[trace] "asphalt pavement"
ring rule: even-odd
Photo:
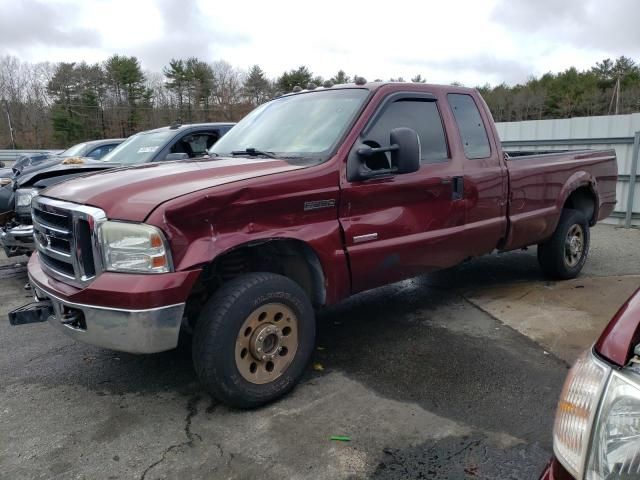
[[[640,283],[640,231],[600,225],[592,230],[592,251],[582,276],[569,282],[551,282],[540,276],[534,249],[485,257],[451,269],[366,292],[322,312],[318,320],[318,349],[303,382],[286,398],[254,411],[236,411],[221,405],[200,388],[187,353],[178,351],[139,356],[104,350],[72,341],[45,323],[11,328],[6,320],[0,322],[0,479],[199,479],[363,479],[536,479],[551,453],[551,431],[556,401],[569,365],[582,349],[589,347],[615,310]],[[24,266],[11,259],[0,260],[0,320],[12,309],[29,301]],[[349,442],[330,441],[333,434],[351,437]]]

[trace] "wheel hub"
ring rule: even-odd
[[[571,268],[578,264],[582,256],[584,245],[584,233],[582,227],[576,223],[568,230],[565,242],[565,261]]]
[[[283,337],[282,330],[278,327],[272,324],[264,324],[257,328],[253,334],[250,341],[250,347],[251,355],[257,360],[262,361],[273,360],[278,353],[282,351],[282,347],[281,345]]]
[[[575,255],[575,254],[579,253],[581,247],[581,243],[579,239],[575,236],[571,238],[570,243],[570,249],[571,253]]]
[[[238,332],[236,340],[235,356],[236,366],[241,376],[250,383],[263,384],[269,383],[280,377],[287,369],[295,357],[298,346],[298,317],[291,308],[283,304],[277,303],[268,303],[257,308],[248,315]]]

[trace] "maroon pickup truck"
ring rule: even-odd
[[[583,354],[568,374],[558,405],[553,435],[555,456],[544,471],[541,480],[603,480],[608,479],[631,480],[640,478],[640,288],[620,309],[605,329],[593,348]]]
[[[588,255],[589,227],[610,214],[616,202],[616,160],[614,150],[578,151],[511,157],[504,154],[489,110],[477,91],[459,87],[396,83],[359,83],[303,90],[284,95],[256,108],[210,150],[210,157],[120,169],[72,180],[48,189],[32,201],[36,251],[27,268],[38,302],[9,315],[13,324],[47,320],[73,338],[107,348],[137,353],[158,352],[175,348],[180,334],[192,336],[193,361],[200,380],[215,397],[233,406],[252,408],[281,396],[298,382],[312,353],[315,339],[315,310],[340,301],[353,294],[493,252],[513,250],[537,244],[540,266],[549,277],[564,279],[578,275]]]

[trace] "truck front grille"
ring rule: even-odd
[[[95,208],[57,200],[42,196],[34,197],[32,205],[32,216],[35,245],[38,252],[43,270],[54,278],[76,286],[83,286],[89,283],[101,270],[101,263],[97,238],[97,226],[107,218],[103,211]]]

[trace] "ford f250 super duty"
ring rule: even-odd
[[[539,264],[548,276],[562,280],[579,274],[589,251],[589,228],[614,210],[617,169],[614,150],[578,151],[514,157],[504,156],[490,112],[478,92],[472,89],[421,84],[359,82],[355,84],[299,89],[256,108],[210,149],[208,158],[145,165],[92,174],[48,188],[32,200],[36,254],[29,259],[28,272],[38,302],[9,315],[13,324],[46,320],[73,338],[107,348],[137,353],[159,352],[177,347],[179,334],[192,335],[192,354],[196,371],[204,386],[218,399],[236,407],[254,407],[280,397],[299,381],[311,356],[315,339],[315,310],[362,291],[458,263],[496,250],[507,251],[538,244]]]

